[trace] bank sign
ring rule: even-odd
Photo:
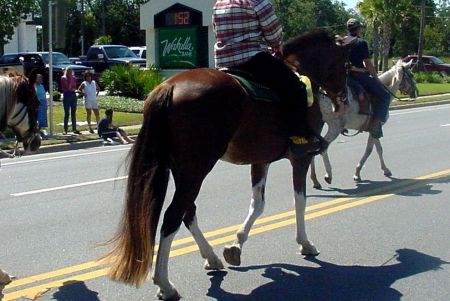
[[[159,62],[160,68],[167,69],[189,69],[197,67],[198,63],[197,44],[197,30],[196,26],[191,28],[159,28]]]

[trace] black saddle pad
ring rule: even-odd
[[[225,69],[219,69],[224,72],[225,72],[236,79],[244,88],[247,92],[252,98],[258,101],[271,102],[280,102],[280,97],[270,88],[255,82],[254,80],[250,79],[251,75],[245,72],[237,70]]]

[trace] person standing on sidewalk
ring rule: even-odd
[[[37,115],[38,127],[41,134],[41,135],[46,136],[47,134],[45,130],[45,127],[46,129],[48,125],[47,118],[47,111],[48,105],[47,107],[46,93],[45,89],[42,83],[43,83],[43,78],[41,74],[36,74],[34,85],[36,91],[36,95],[39,101],[39,105]]]
[[[307,122],[307,93],[305,84],[299,80],[297,76],[282,60],[275,57],[268,51],[269,47],[274,54],[278,54],[282,39],[282,25],[275,13],[270,0],[250,0],[246,1],[224,0],[217,0],[213,8],[213,27],[216,39],[214,50],[216,68],[229,68],[250,74],[257,82],[271,88],[280,96],[282,109],[285,117],[290,146],[290,150],[296,155],[301,156],[322,151],[327,147],[327,142],[310,128]]]
[[[78,90],[81,92],[84,97],[85,103],[85,107],[87,115],[87,121],[90,133],[94,133],[91,124],[91,116],[93,111],[96,119],[97,127],[98,127],[100,119],[99,108],[97,101],[97,97],[99,92],[99,88],[95,80],[92,79],[92,74],[88,71],[86,71],[83,76],[84,76],[84,80],[81,84]]]
[[[75,92],[77,87],[76,86],[76,79],[73,75],[73,70],[70,68],[66,68],[64,74],[61,78],[61,86],[63,94],[64,118],[64,130],[63,134],[66,135],[68,131],[68,127],[69,113],[71,116],[73,134],[81,134],[76,128],[77,124],[76,123],[77,97]]]

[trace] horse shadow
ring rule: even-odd
[[[386,193],[386,192],[401,196],[408,196],[413,197],[427,195],[435,195],[441,193],[441,190],[433,189],[433,184],[446,184],[450,183],[450,176],[444,176],[442,177],[427,179],[414,179],[389,177],[390,180],[381,181],[363,180],[356,183],[356,187],[350,188],[349,189],[334,187],[330,187],[326,189],[322,189],[323,191],[336,192],[340,194],[329,194],[325,195],[313,194],[307,196],[309,197],[315,197],[338,198],[343,196],[341,195],[353,196],[358,195],[358,197],[367,197]]]
[[[63,286],[59,287],[57,291],[53,295],[52,300],[65,301],[81,301],[79,300],[88,301],[101,301],[98,297],[98,293],[94,291],[88,289],[86,285],[83,281],[78,281],[73,280],[69,281],[63,282]]]
[[[385,263],[379,266],[351,266],[339,265],[323,261],[315,257],[306,257],[306,259],[318,265],[318,267],[310,267],[281,263],[243,267],[230,267],[231,271],[244,272],[251,270],[263,270],[262,276],[272,280],[268,283],[257,287],[249,295],[227,292],[221,286],[227,271],[209,272],[211,285],[206,295],[221,301],[236,300],[256,301],[275,300],[283,301],[300,300],[325,300],[329,301],[346,300],[372,300],[399,301],[402,296],[401,292],[391,287],[397,280],[425,272],[439,270],[442,264],[450,264],[440,259],[411,249],[399,249],[393,257]],[[398,261],[394,264],[386,264],[394,258]]]

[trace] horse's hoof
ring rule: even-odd
[[[332,182],[332,177],[330,177],[326,176],[325,178],[324,176],[324,180],[329,184],[333,183]]]
[[[361,182],[361,177],[357,176],[354,176],[353,179],[355,182]]]
[[[213,256],[215,257],[211,260],[206,259],[205,261],[204,268],[207,270],[220,270],[224,269],[224,266],[221,260],[216,256]]]
[[[309,244],[301,247],[301,254],[305,256],[316,256],[320,254],[320,253],[317,249],[313,244]]]
[[[223,253],[224,258],[227,263],[234,266],[240,266],[241,262],[241,257],[240,259],[241,251],[241,250],[239,246],[233,245],[231,246],[225,246]]]
[[[384,173],[385,176],[387,177],[391,177],[392,175],[391,171],[390,170],[386,170]]]
[[[158,289],[156,296],[159,300],[170,301],[177,301],[181,299],[181,296],[175,288],[173,288],[173,290],[170,295],[169,295],[161,290],[162,289]]]
[[[322,188],[321,184],[314,184],[313,187],[315,189],[322,189]]]

